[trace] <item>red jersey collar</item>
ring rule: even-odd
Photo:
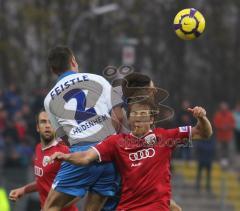
[[[59,141],[57,140],[53,140],[50,144],[44,147],[43,148],[41,144],[41,147],[42,151],[43,151],[57,145]]]
[[[130,137],[131,136],[138,139],[142,139],[146,137],[148,135],[154,131],[151,130],[150,129],[147,133],[140,137],[138,137],[132,134],[132,132],[130,133]]]

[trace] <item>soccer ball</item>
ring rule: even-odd
[[[205,28],[205,20],[202,14],[197,10],[193,8],[182,9],[175,17],[174,20],[174,30],[178,37],[184,40],[192,40],[200,36],[203,32]]]

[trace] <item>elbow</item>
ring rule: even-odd
[[[90,161],[86,159],[85,159],[81,162],[82,163],[78,165],[85,166],[90,164]]]
[[[86,160],[84,159],[77,159],[79,160],[75,160],[69,161],[69,162],[77,166],[84,166],[89,164],[90,163]]]
[[[207,132],[203,134],[202,133],[202,138],[205,139],[210,139],[213,134],[212,128],[211,130],[210,130]]]
[[[210,122],[206,122],[209,124],[205,124],[205,125],[198,128],[201,136],[203,139],[208,139],[212,136],[213,132],[212,125],[211,126]]]
[[[213,134],[213,130],[211,125],[208,133],[208,138],[212,138],[211,137]]]
[[[205,139],[210,139],[212,135],[212,132],[208,133],[205,137]]]

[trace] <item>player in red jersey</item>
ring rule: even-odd
[[[154,210],[169,211],[170,207],[171,192],[170,177],[170,163],[171,155],[174,149],[178,144],[182,144],[188,140],[207,139],[212,133],[212,127],[206,115],[206,111],[201,107],[196,107],[188,109],[197,120],[197,124],[193,127],[187,126],[171,129],[156,128],[151,131],[151,126],[154,121],[151,103],[144,101],[128,105],[128,119],[131,131],[131,134],[124,134],[112,135],[88,151],[66,154],[58,152],[51,156],[51,160],[63,160],[78,165],[87,165],[92,162],[98,160],[101,162],[108,162],[113,161],[117,167],[122,179],[122,192],[120,201],[117,208],[118,211],[132,210],[137,211],[145,211]]]
[[[39,193],[41,206],[42,208],[51,188],[54,179],[60,167],[61,163],[62,162],[56,161],[48,163],[51,155],[55,152],[60,152],[67,153],[69,152],[68,147],[60,143],[54,139],[54,130],[51,125],[50,121],[45,111],[40,111],[37,117],[37,130],[40,135],[40,143],[36,146],[35,150],[34,169],[35,176],[36,180],[35,181],[24,186],[16,189],[12,190],[9,195],[9,199],[16,201],[28,193],[37,192]],[[78,211],[78,208],[74,205],[70,205],[61,210],[65,211]]]

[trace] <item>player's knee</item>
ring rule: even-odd
[[[94,196],[96,197],[92,197],[88,198],[87,203],[86,202],[85,209],[83,210],[88,211],[100,211],[103,207],[107,199],[107,197],[97,196],[99,197]]]
[[[51,201],[49,196],[45,202],[43,209],[43,211],[47,211],[52,210],[50,211],[56,210],[54,208],[54,204],[52,203],[52,199]]]
[[[61,211],[62,207],[61,204],[56,203],[52,200],[47,200],[44,205],[43,211]]]
[[[55,192],[50,191],[46,200],[44,204],[44,206],[43,211],[55,211],[59,210],[60,211],[61,209],[61,200],[58,200],[57,197],[57,195],[53,193]]]
[[[92,205],[88,205],[90,206],[85,207],[85,211],[100,211],[101,210],[101,206]]]

